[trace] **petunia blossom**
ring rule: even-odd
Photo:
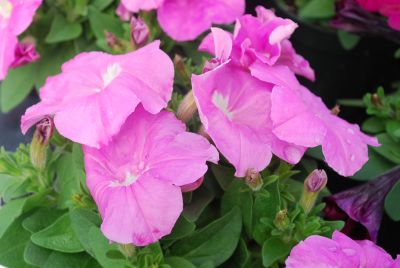
[[[241,65],[247,68],[256,62],[260,62],[269,66],[282,65],[289,67],[294,72],[311,80],[315,80],[315,75],[313,70],[305,59],[296,53],[289,39],[291,35],[298,25],[289,19],[285,19],[278,17],[270,10],[259,6],[256,8],[257,16],[245,15],[238,19],[236,23],[233,35],[230,34],[219,29],[219,31],[213,30],[212,33],[205,37],[199,48],[200,50],[208,52],[213,55],[219,60],[218,47],[224,47],[227,55],[229,44],[229,58]]]
[[[344,176],[351,176],[361,168],[368,161],[368,145],[379,146],[377,139],[366,135],[361,132],[358,125],[349,123],[332,113],[325,105],[320,98],[316,96],[307,89],[299,84],[293,75],[291,79],[287,77],[286,81],[280,81],[273,89],[271,95],[271,117],[273,124],[273,133],[281,140],[301,146],[310,147],[322,146],[322,150],[327,164],[340,174]],[[261,63],[252,67],[251,71],[254,76],[264,81],[268,82],[276,78],[271,76],[270,69],[266,68]]]
[[[377,268],[394,268],[396,263],[388,253],[383,249],[368,240],[360,241],[356,241],[337,231],[335,231],[331,239],[317,235],[312,235],[294,247],[291,252],[285,263],[287,268],[303,268],[326,267],[354,267]]]
[[[387,17],[388,17],[388,22],[389,26],[396,30],[400,31],[400,2],[397,0],[357,0],[358,3],[365,9],[372,12],[378,12],[383,15]]]
[[[214,142],[219,150],[236,169],[235,176],[244,177],[250,172],[260,172],[267,166],[271,159],[273,153],[291,163],[298,163],[306,148],[288,143],[278,139],[271,131],[272,125],[270,118],[270,110],[271,106],[270,97],[272,85],[261,81],[253,77],[244,69],[228,62],[213,70],[200,75],[194,75],[192,79],[193,93],[198,109],[201,121],[205,130]]]
[[[60,134],[76,142],[97,148],[108,143],[112,136],[118,133],[119,129],[140,102],[146,110],[154,114],[165,108],[171,97],[174,72],[172,62],[168,56],[159,49],[159,40],[133,52],[122,55],[112,55],[101,52],[82,53],[71,60],[63,64],[61,73],[47,79],[46,83],[40,91],[41,102],[27,109],[21,120],[21,128],[24,133],[34,124],[47,115],[54,115],[54,123]]]
[[[186,132],[186,126],[170,112],[162,111],[156,115],[150,114],[140,104],[135,111],[126,121],[121,130],[108,145],[100,149],[84,146],[84,159],[87,176],[87,185],[99,209],[103,221],[101,229],[105,236],[112,241],[124,244],[132,243],[138,246],[144,246],[155,242],[164,236],[169,234],[183,209],[181,186],[196,182],[207,170],[206,160],[217,163],[219,156],[217,150],[204,138],[197,134]]]
[[[324,199],[327,204],[325,209],[325,213],[327,217],[333,220],[339,214],[336,212],[338,208],[353,221],[360,223],[367,229],[371,240],[376,242],[378,237],[378,233],[384,209],[384,202],[387,194],[400,179],[400,168],[397,167],[367,183],[335,194]],[[343,232],[352,230],[345,227]],[[347,235],[351,236],[352,232]]]
[[[195,39],[214,24],[228,24],[233,22],[244,13],[245,7],[245,0],[204,0],[200,1],[186,0],[122,0],[122,2],[131,12],[137,12],[140,10],[146,10],[157,9],[157,15],[160,26],[170,37],[177,41],[190,41]]]
[[[31,23],[37,9],[40,5],[42,1],[40,0],[0,0],[0,71],[0,80],[4,79],[8,70],[14,61],[15,59],[15,52],[18,41],[17,37],[27,29]]]

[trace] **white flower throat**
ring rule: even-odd
[[[215,91],[212,96],[212,101],[215,106],[231,120],[232,119],[234,114],[233,112],[229,110],[229,97],[227,97],[223,96],[220,92],[216,91]]]
[[[113,64],[108,65],[106,70],[103,74],[102,72],[102,78],[103,86],[100,88],[96,88],[95,90],[96,92],[100,92],[105,89],[108,85],[110,85],[112,81],[118,77],[122,71],[122,70],[121,66],[117,63],[113,63]]]
[[[8,0],[0,0],[0,17],[4,17],[2,18],[7,19],[11,16],[13,7],[12,3]]]

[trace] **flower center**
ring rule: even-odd
[[[121,66],[117,63],[113,63],[113,64],[108,65],[106,70],[102,75],[103,84],[102,88],[95,88],[94,91],[96,92],[100,92],[106,88],[111,82],[119,76],[122,71],[122,70]]]
[[[229,97],[226,97],[217,91],[215,91],[212,96],[212,101],[215,106],[231,120],[233,117],[233,111],[232,113],[229,109]]]
[[[13,7],[10,1],[6,0],[0,0],[0,17],[2,17],[6,19],[8,19],[11,15]]]
[[[143,173],[145,173],[148,169],[144,162],[141,161],[140,163],[132,168],[128,171],[126,171],[124,177],[123,175],[123,179],[120,179],[112,180],[109,185],[111,187],[118,187],[122,186],[126,187],[131,185],[135,183]]]

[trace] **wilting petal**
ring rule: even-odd
[[[171,96],[173,77],[173,65],[168,56],[158,48],[160,42],[155,42],[143,48],[128,54],[115,56],[100,52],[82,53],[62,66],[62,72],[58,75],[48,78],[45,85],[40,91],[41,101],[37,107],[44,107],[55,115],[55,125],[62,135],[77,142],[95,147],[107,144],[111,137],[117,133],[126,119],[135,109],[138,103],[142,103],[144,108],[151,113],[156,113],[165,108]],[[21,122],[23,133],[44,114],[39,108],[28,109]]]
[[[206,30],[210,29],[213,23],[230,23],[244,13],[244,0],[205,0],[201,1],[181,0],[165,0],[164,4],[158,9],[158,20],[162,29],[175,40],[180,41],[188,41],[193,40]]]
[[[126,121],[117,135],[113,137],[109,144],[98,149],[84,145],[84,156],[88,187],[99,208],[103,221],[101,229],[107,238],[118,243],[133,243],[139,246],[143,246],[155,242],[163,236],[169,234],[181,212],[183,205],[180,185],[192,183],[198,180],[207,170],[206,161],[218,162],[218,155],[216,149],[204,138],[199,135],[185,132],[185,125],[169,112],[163,111],[155,115],[149,114],[140,104]]]

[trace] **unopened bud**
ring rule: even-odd
[[[331,110],[331,113],[334,115],[338,115],[339,114],[341,110],[340,111],[340,106],[339,105],[335,105]]]
[[[120,39],[116,37],[113,33],[106,31],[104,33],[107,44],[107,46],[111,48],[112,50],[116,52],[120,52],[124,50],[124,46]]]
[[[327,175],[325,171],[316,169],[317,170],[312,171],[309,175],[304,182],[304,187],[302,196],[300,202],[300,204],[303,208],[306,213],[309,213],[313,207],[320,191],[322,191],[325,187],[327,183]]]
[[[19,43],[16,46],[14,52],[14,60],[11,64],[11,67],[14,68],[18,67],[23,66],[31,62],[37,61],[40,57],[40,56],[36,50],[35,46],[35,42],[33,38],[27,38],[25,42]]]
[[[276,215],[274,222],[275,226],[280,230],[284,230],[289,226],[290,222],[290,221],[287,215],[287,209],[282,209],[284,210],[280,210]]]
[[[383,106],[382,102],[379,96],[377,96],[379,95],[375,93],[371,95],[371,101],[375,107],[380,108]]]
[[[261,174],[258,172],[253,171],[255,170],[248,170],[247,173],[245,180],[247,185],[254,191],[258,191],[262,188],[263,182],[263,180]]]
[[[132,16],[131,21],[131,37],[133,45],[135,48],[139,48],[145,45],[147,42],[149,38],[149,29],[148,27],[142,18],[138,17]]]
[[[181,190],[183,193],[187,192],[191,192],[195,190],[200,187],[204,180],[204,176],[202,176],[202,177],[195,181],[195,182],[185,185],[181,186]]]
[[[31,162],[34,166],[40,170],[44,169],[46,165],[47,157],[47,150],[49,143],[54,131],[54,124],[52,118],[48,117],[45,117],[37,123],[36,127],[30,147],[30,156]]]
[[[194,96],[192,91],[189,91],[185,96],[181,102],[178,108],[177,113],[176,115],[178,119],[182,120],[184,122],[188,122],[190,121],[197,110],[197,106],[196,105]]]
[[[186,85],[190,85],[191,81],[190,82],[191,73],[187,66],[186,66],[184,61],[182,57],[178,54],[175,54],[174,59],[174,64],[176,72],[179,77]]]

